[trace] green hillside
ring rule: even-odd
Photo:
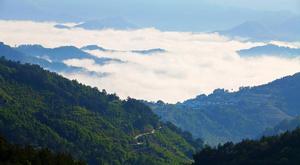
[[[195,142],[190,134],[182,131],[170,123],[166,124],[160,122],[158,117],[146,106],[138,101],[130,98],[126,100],[120,100],[115,94],[108,94],[104,91],[100,92],[98,89],[83,85],[75,81],[68,80],[54,73],[49,72],[42,69],[38,65],[21,64],[0,58],[0,132],[10,143],[25,145],[29,144],[35,147],[49,148],[53,151],[70,153],[77,159],[84,160],[90,164],[144,164],[180,164],[190,162],[189,158],[197,149],[201,148],[201,140]]]
[[[299,115],[300,115],[300,99],[300,73],[297,74],[280,79],[267,84],[255,87],[245,87],[236,92],[229,92],[219,88],[209,95],[200,95],[193,99],[188,100],[182,103],[172,104],[166,104],[161,102],[155,103],[148,103],[155,113],[161,117],[165,121],[171,122],[182,129],[190,132],[196,137],[201,138],[207,143],[211,145],[215,145],[229,141],[237,142],[247,138],[256,138],[262,134],[266,128],[273,127],[284,120],[289,120]]]

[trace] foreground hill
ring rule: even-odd
[[[249,140],[245,140],[238,144],[228,143],[225,144],[216,148],[212,148],[208,147],[204,149],[193,157],[195,161],[192,165],[256,165],[298,165],[300,161],[300,129],[298,129],[289,133],[285,133],[279,136],[265,137],[258,141]]]
[[[21,64],[15,62],[7,61],[1,57],[0,62],[0,133],[10,142],[17,144],[25,145],[29,144],[35,147],[46,147],[54,151],[71,153],[77,159],[84,160],[91,164],[182,164],[190,161],[188,156],[191,156],[195,151],[201,147],[201,141],[195,142],[189,133],[182,132],[170,123],[166,124],[160,122],[157,116],[145,105],[133,99],[121,100],[114,94],[108,94],[104,91],[100,92],[95,88],[88,87],[73,81],[68,80],[56,74],[44,70],[37,65]]]
[[[190,132],[196,137],[200,137],[209,144],[214,145],[221,142],[232,141],[237,142],[245,138],[257,138],[267,127],[273,127],[283,120],[293,118],[300,115],[300,104],[299,100],[300,96],[300,73],[274,81],[265,85],[249,88],[242,88],[237,92],[229,92],[221,89],[215,90],[213,94],[207,95],[201,95],[193,99],[188,100],[182,103],[174,104],[165,104],[161,102],[155,103],[149,103],[153,110],[157,114],[165,121],[170,121],[182,129]]]
[[[73,159],[70,155],[61,153],[62,154],[55,154],[50,151],[46,149],[40,150],[42,149],[35,149],[30,146],[22,147],[17,145],[13,145],[7,142],[4,138],[0,137],[0,164],[8,165],[11,164],[29,164],[36,165],[41,164],[56,165],[60,164],[69,165],[83,165],[86,163],[82,162],[73,160]]]

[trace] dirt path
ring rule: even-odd
[[[149,132],[144,133],[136,135],[134,138],[134,139],[138,140],[140,138],[144,136],[150,135],[155,133],[157,131],[154,129]],[[140,145],[144,143],[138,142],[137,145]],[[160,127],[156,130],[159,130],[163,127]]]

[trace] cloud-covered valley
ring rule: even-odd
[[[110,29],[98,31],[91,31],[78,28],[72,29],[58,29],[53,26],[57,23],[48,22],[40,23],[25,21],[0,21],[0,40],[12,46],[23,44],[40,44],[47,47],[54,47],[68,45],[73,45],[77,47],[82,47],[88,45],[98,45],[110,50],[119,50],[117,51],[111,51],[89,50],[87,52],[97,57],[104,57],[118,59],[126,62],[109,62],[104,65],[97,64],[93,59],[68,59],[63,62],[70,66],[81,67],[93,72],[105,73],[107,76],[97,76],[97,74],[90,74],[83,72],[61,72],[61,74],[71,79],[76,79],[81,82],[90,85],[106,90],[111,93],[116,93],[124,99],[128,96],[136,98],[156,101],[160,99],[169,102],[176,102],[191,98],[203,93],[208,94],[217,88],[223,88],[231,90],[236,90],[242,86],[251,86],[263,84],[284,76],[293,74],[300,71],[300,58],[284,58],[268,56],[242,58],[235,52],[239,50],[267,44],[259,42],[246,42],[237,40],[233,40],[217,34],[211,33],[170,32],[162,31],[152,28],[135,30],[114,30]],[[142,54],[133,52],[130,50],[147,50],[157,48],[167,51],[153,54]],[[273,40],[272,44],[283,45],[299,49],[300,43],[286,43]]]

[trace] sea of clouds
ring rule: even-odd
[[[114,30],[110,29],[95,31],[86,30],[78,28],[74,29],[58,29],[53,26],[57,23],[49,22],[11,21],[0,21],[0,41],[4,42],[12,46],[23,44],[40,44],[46,47],[54,47],[70,45],[80,47],[91,44],[118,51],[114,51],[106,52],[95,50],[88,52],[97,57],[107,57],[127,61],[124,63],[111,62],[101,66],[91,59],[70,59],[63,62],[67,65],[81,67],[93,72],[106,73],[107,76],[97,76],[97,74],[91,74],[80,72],[66,73],[62,72],[61,75],[71,79],[76,79],[80,82],[106,90],[111,93],[117,93],[120,97],[125,98],[129,96],[134,98],[154,101],[161,100],[173,103],[194,97],[200,94],[208,94],[217,88],[223,88],[234,91],[243,86],[253,86],[267,83],[274,80],[300,71],[300,58],[265,57],[241,58],[236,52],[237,50],[246,49],[267,44],[260,42],[249,42],[238,40],[229,39],[216,33],[201,33],[179,32],[160,31],[153,28],[134,30]],[[167,51],[149,55],[130,52],[130,50],[145,50],[154,48],[160,48]],[[272,44],[296,48],[300,48],[300,43],[291,43],[276,41],[271,41]]]

